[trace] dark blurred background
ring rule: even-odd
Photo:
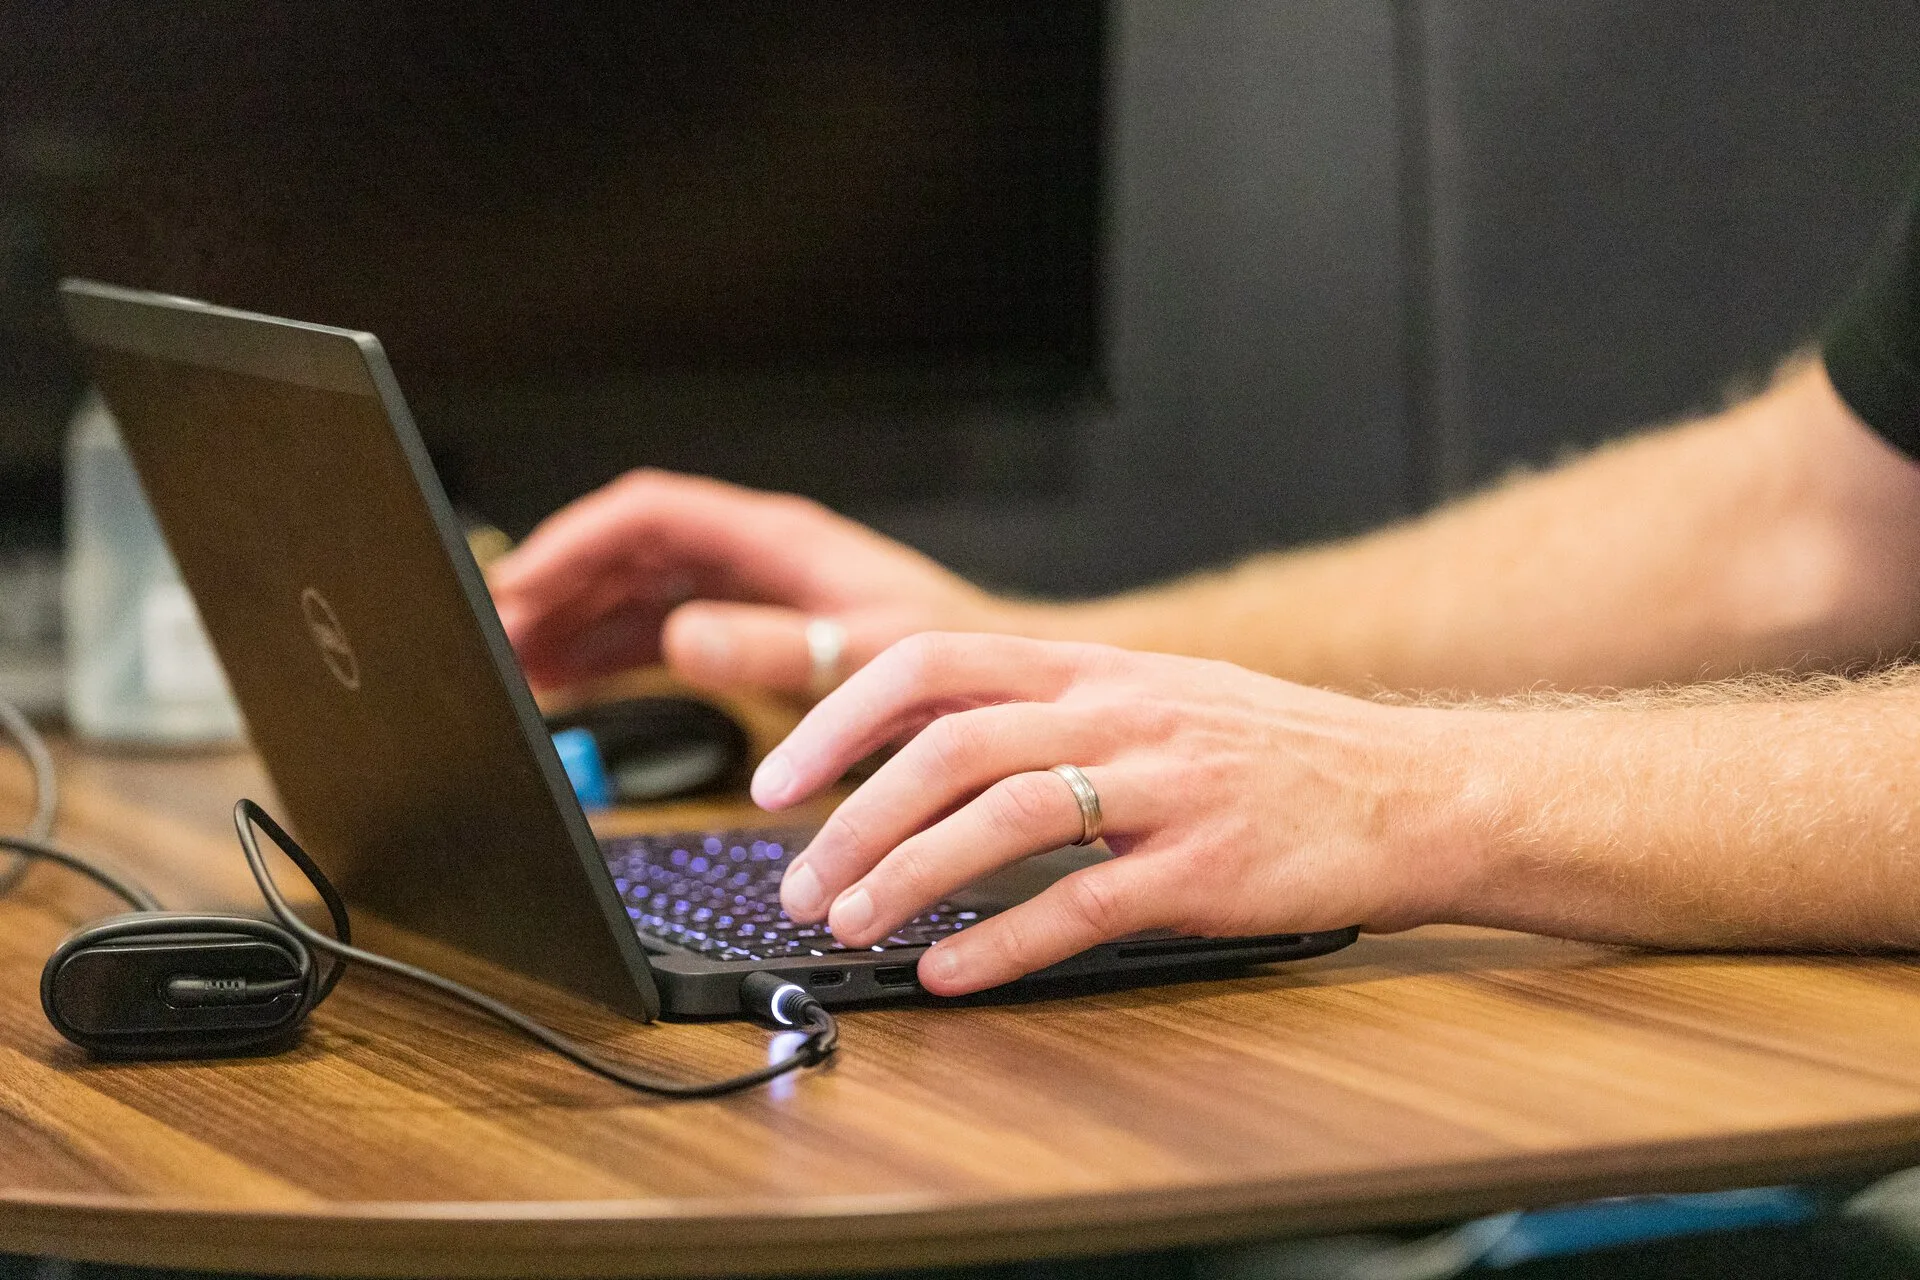
[[[0,0],[0,549],[57,544],[62,427],[83,381],[51,303],[54,279],[72,273],[375,332],[385,341],[455,499],[517,535],[558,504],[634,464],[665,464],[813,494],[997,585],[1052,593],[1108,589],[1267,547],[1356,531],[1415,511],[1509,469],[1716,402],[1814,333],[1920,155],[1920,7],[1907,0],[1555,0],[1183,0],[1032,0],[419,6],[358,0],[157,5]]]

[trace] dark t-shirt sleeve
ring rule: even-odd
[[[1853,292],[1828,324],[1822,345],[1827,374],[1840,395],[1861,418],[1906,454],[1920,459],[1920,186],[1916,186],[1877,244]]]

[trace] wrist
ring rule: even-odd
[[[1620,893],[1620,868],[1608,853],[1632,818],[1609,795],[1622,771],[1632,769],[1631,752],[1622,757],[1618,732],[1625,724],[1647,728],[1645,718],[1626,719],[1602,706],[1514,711],[1459,711],[1474,720],[1462,741],[1457,830],[1464,842],[1471,871],[1447,918],[1462,923],[1557,934],[1566,933],[1581,916]]]
[[[1523,893],[1540,869],[1521,835],[1529,821],[1525,815],[1528,794],[1539,786],[1543,748],[1535,713],[1448,707],[1417,712],[1427,718],[1427,731],[1419,737],[1423,770],[1434,784],[1418,806],[1413,856],[1426,864],[1421,922],[1489,925],[1511,919],[1509,899]]]

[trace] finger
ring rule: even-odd
[[[522,627],[518,639],[512,626],[507,633],[530,683],[550,687],[609,674],[660,659],[661,608],[649,601],[629,601],[615,606],[611,612],[571,629],[547,628],[532,633]]]
[[[888,936],[897,927],[977,879],[1012,862],[1071,843],[1082,834],[1081,811],[1063,779],[1043,770],[1024,772],[1002,779],[949,817],[905,841],[881,858],[876,866],[834,899],[827,920],[838,941],[865,947]]]
[[[1050,704],[1010,703],[963,711],[939,718],[900,749],[835,810],[801,856],[789,866],[782,889],[783,904],[792,918],[810,922],[824,916],[828,903],[937,819],[997,783],[1066,761],[1095,758],[1087,725]],[[1056,818],[1060,800],[1073,801],[1062,779],[1043,773],[1039,785],[1030,776],[1013,796],[1002,796],[995,804],[1031,798],[1053,807]],[[1010,851],[1004,860],[1039,850],[1035,847]],[[1075,821],[1068,838],[1077,838],[1080,828]]]
[[[659,658],[660,619],[703,579],[707,585],[724,585],[734,561],[753,558],[752,549],[739,544],[737,533],[765,523],[777,499],[717,482],[659,472],[635,472],[571,504],[541,524],[516,551],[499,561],[487,576],[503,625],[533,680],[555,684]],[[734,531],[733,543],[722,535]]]
[[[569,505],[543,523],[519,548],[493,565],[486,581],[507,632],[517,648],[528,649],[547,643],[559,645],[613,611],[646,600],[665,608],[685,597],[692,588],[690,564],[663,551],[663,539],[644,539],[644,529],[619,539],[645,512],[632,509],[646,499],[631,485],[617,482]],[[598,538],[597,546],[583,545],[588,538]]]
[[[752,798],[764,808],[777,810],[796,803],[838,779],[852,764],[899,735],[901,728],[947,712],[1005,701],[1052,701],[1085,669],[1094,654],[1109,652],[1096,646],[1037,641],[1010,636],[927,632],[912,636],[887,649],[817,705],[759,767],[752,782]]]
[[[997,986],[1059,962],[1099,944],[1166,923],[1173,916],[1165,909],[1179,886],[1169,868],[1150,856],[1128,855],[1086,868],[1061,879],[1036,897],[943,940],[922,956],[917,969],[921,985],[935,994],[953,996]]]
[[[633,472],[571,503],[541,523],[518,548],[495,565],[488,579],[498,593],[535,596],[564,591],[582,579],[676,565],[722,568],[752,578],[780,576],[779,569],[792,561],[791,547],[776,566],[767,564],[767,550],[781,541],[780,534],[792,535],[790,514],[798,500],[750,490],[708,478],[645,470]]]
[[[687,557],[705,563],[735,548],[753,528],[757,493],[698,476],[641,470],[594,490],[548,517],[487,575],[496,592],[532,595],[610,570],[630,570],[637,561]]]
[[[647,600],[649,594],[627,579],[604,576],[570,583],[565,591],[537,594],[501,588],[489,577],[488,584],[498,616],[510,640],[518,649],[536,647],[556,637],[567,640],[603,618]]]
[[[694,593],[719,598],[802,600],[815,591],[812,566],[827,559],[819,545],[834,536],[834,517],[789,495],[762,494],[707,479],[639,471],[580,499],[548,519],[515,551],[495,565],[487,580],[513,643],[527,651],[563,650],[575,635],[617,610],[641,603],[662,613]]]
[[[811,615],[791,608],[701,600],[682,605],[667,618],[661,643],[665,658],[677,675],[695,686],[718,689],[746,686],[794,694],[810,693],[813,683],[812,660],[806,634]],[[869,662],[892,638],[858,618],[840,620],[847,634],[836,674],[842,677]]]

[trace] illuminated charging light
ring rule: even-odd
[[[786,983],[777,989],[771,1001],[771,1010],[775,1019],[782,1025],[791,1027],[797,1025],[787,1013],[785,1007],[791,997],[805,998],[806,992],[794,983]]]

